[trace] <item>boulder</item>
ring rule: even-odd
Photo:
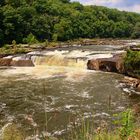
[[[22,67],[33,67],[34,65],[32,61],[30,60],[12,60],[11,62],[11,66]]]
[[[92,60],[88,60],[88,61],[87,65],[88,69],[93,70],[99,70],[99,60],[94,59]]]
[[[100,58],[89,60],[87,64],[88,69],[93,70],[99,70],[109,72],[125,73],[125,71],[123,63],[123,55],[114,55],[113,57],[109,58]]]
[[[12,58],[0,58],[0,66],[10,66],[11,64]]]

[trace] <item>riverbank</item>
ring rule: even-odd
[[[134,44],[140,43],[140,40],[129,40],[111,39],[79,39],[75,40],[72,40],[64,42],[49,42],[47,41],[42,43],[32,44],[16,44],[16,42],[13,42],[13,44],[7,44],[0,48],[0,58],[4,57],[5,56],[16,54],[21,54],[30,52],[35,51],[50,50],[54,50],[60,48],[65,48],[81,46],[96,45],[116,45],[121,46],[125,48],[126,46],[130,46]]]

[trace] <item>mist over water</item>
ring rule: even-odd
[[[37,130],[39,134],[46,132],[45,129],[46,119],[45,114],[47,114],[48,124],[47,132],[52,135],[55,136],[61,135],[65,133],[72,128],[72,122],[80,123],[81,116],[90,120],[94,119],[95,127],[100,125],[103,121],[107,122],[111,129],[113,127],[112,122],[113,118],[113,114],[119,113],[127,108],[131,105],[138,102],[134,99],[131,99],[125,96],[123,90],[119,86],[119,81],[123,76],[118,74],[99,72],[92,71],[88,70],[86,66],[88,59],[94,58],[111,57],[112,53],[116,53],[121,52],[114,46],[95,46],[89,47],[85,47],[73,49],[52,51],[38,52],[34,52],[34,54],[43,54],[41,55],[36,55],[32,56],[32,60],[36,67],[25,67],[23,68],[19,67],[0,70],[1,73],[0,78],[0,126],[2,129],[6,124],[10,122],[14,122],[19,125],[20,128],[24,130],[26,136],[30,136],[35,135],[33,130]]]

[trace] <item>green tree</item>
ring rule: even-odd
[[[69,0],[0,0],[0,40],[1,38],[0,44],[11,43],[13,39],[18,43],[22,43],[23,39],[27,37],[31,32],[37,40],[42,41],[46,39],[50,41],[51,39],[55,40],[59,40],[63,41],[78,38],[92,38],[96,37],[105,38],[111,37],[118,38],[130,38],[128,37],[139,38],[140,36],[140,15],[136,13],[126,12],[119,11],[115,9],[109,9],[105,7],[99,6],[85,6],[77,2],[72,2]]]
[[[134,28],[133,35],[132,33],[132,38],[140,38],[140,23],[137,23]]]
[[[57,39],[63,41],[68,40],[73,38],[73,32],[71,27],[72,23],[72,22],[67,19],[61,19],[61,21],[57,24],[54,26],[54,32],[55,38],[57,35]],[[54,36],[53,37],[54,39]]]
[[[3,26],[5,36],[8,42],[10,42],[16,38],[17,41],[20,42],[21,42],[23,36],[22,32],[24,29],[22,27],[23,20],[21,16],[17,11],[17,10],[12,7],[7,5],[7,7],[6,5],[3,9],[3,14],[4,18],[3,20],[3,24],[4,28]]]
[[[49,41],[51,38],[51,36],[52,32],[51,34],[52,28],[51,30],[52,26],[51,28],[52,24],[51,26],[51,21],[50,17],[46,15],[45,17],[44,15],[39,17],[34,17],[32,21],[32,31],[36,37],[40,40],[48,39]]]
[[[113,31],[114,37],[121,38],[125,38],[130,37],[133,30],[133,28],[132,24],[130,24],[123,22],[117,22],[116,24],[115,22],[115,27]]]

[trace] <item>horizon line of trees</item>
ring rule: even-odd
[[[46,41],[44,40],[53,41],[63,41],[75,39],[80,38],[140,38],[140,14],[136,13],[121,11],[114,9],[110,9],[105,7],[97,6],[84,6],[78,2],[70,2],[70,0],[0,0],[0,45],[10,43],[14,40],[18,43],[27,43],[28,38],[32,35],[36,40],[41,41]]]

